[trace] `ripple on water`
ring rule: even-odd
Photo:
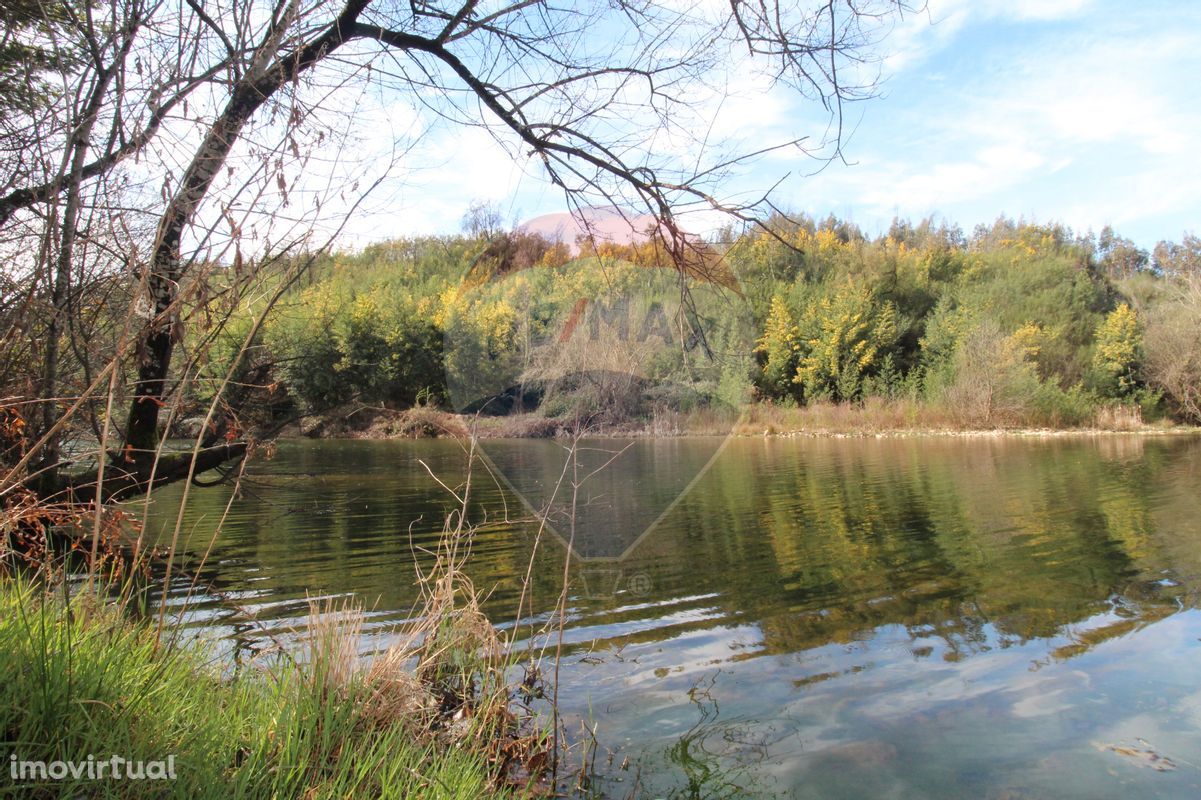
[[[1193,609],[1201,586],[1201,441],[1185,438],[732,440],[692,487],[624,558],[603,562],[571,561],[560,694],[565,710],[596,721],[604,744],[640,767],[648,790],[670,795],[693,785],[702,797],[718,778],[758,796],[839,797],[888,796],[1195,796],[1196,772],[1139,770],[1092,745],[1145,738],[1182,766],[1201,746],[1201,672],[1195,669],[1201,626]],[[417,459],[453,486],[461,474],[461,449],[448,442],[283,442],[274,461],[251,465],[253,486],[233,508],[200,573],[202,590],[185,609],[189,625],[228,637],[232,649],[255,648],[304,622],[310,596],[353,597],[370,609],[364,635],[378,643],[413,612],[415,568],[427,564],[452,503]],[[519,629],[523,644],[537,628],[554,625],[566,550],[561,540],[532,524],[521,501],[486,480],[474,486],[471,514],[489,523],[476,534],[467,571],[486,596],[485,611],[505,630]],[[648,440],[630,445],[644,450],[594,503],[654,504],[676,490],[672,471],[697,459],[689,447]],[[190,542],[184,567],[196,569],[229,496],[221,488],[194,494],[182,528]],[[564,451],[553,443],[515,443],[525,468],[550,472]],[[169,536],[175,521],[169,490],[158,499],[147,530]],[[164,603],[181,613],[190,581],[176,580]],[[532,575],[519,625],[513,622],[526,571]],[[253,626],[234,604],[260,619]],[[626,797],[629,783],[609,787]]]

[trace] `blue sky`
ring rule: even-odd
[[[1110,224],[1144,248],[1201,229],[1201,2],[1110,2],[1083,0],[931,0],[927,11],[899,22],[881,47],[883,79],[880,96],[852,106],[847,117],[855,129],[844,145],[847,164],[833,162],[815,176],[816,162],[792,155],[765,158],[735,176],[726,189],[732,193],[761,191],[789,173],[775,195],[778,205],[822,216],[831,212],[859,223],[869,234],[884,231],[895,214],[916,220],[931,214],[970,229],[1002,215],[1066,223],[1081,232]],[[397,235],[456,231],[463,211],[471,200],[490,200],[514,221],[564,209],[562,197],[531,165],[514,164],[483,130],[434,130],[408,157],[414,168],[373,202],[371,218],[350,228],[358,241]],[[820,120],[804,100],[782,88],[767,91],[749,79],[723,109],[722,125],[749,145],[822,132]]]

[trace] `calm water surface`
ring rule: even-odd
[[[1094,439],[950,439],[826,440],[686,439],[592,442],[579,476],[619,455],[579,491],[561,697],[565,711],[596,723],[602,750],[600,790],[614,797],[997,798],[1201,797],[1201,439],[1111,436]],[[414,604],[414,551],[433,545],[452,500],[421,463],[452,485],[463,479],[464,454],[455,442],[283,442],[273,460],[256,462],[201,572],[209,587],[193,598],[186,619],[225,642],[235,660],[257,652],[304,620],[311,596],[354,596],[370,609],[363,650],[378,646]],[[565,449],[554,441],[490,442],[486,453],[500,475],[475,470],[473,516],[482,521],[469,569],[478,587],[492,590],[486,609],[495,623],[512,626],[520,582],[533,558],[535,619],[546,619],[559,591],[566,544],[550,535],[536,549],[529,507],[543,505],[564,467]],[[225,487],[193,492],[181,533],[196,565],[230,497]],[[159,495],[149,528],[170,538],[178,495]],[[188,585],[180,581],[165,600],[180,608]],[[567,539],[571,526],[560,516],[554,526]]]

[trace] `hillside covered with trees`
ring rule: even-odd
[[[386,241],[356,252],[319,255],[306,282],[288,290],[266,318],[243,362],[242,384],[269,397],[251,426],[314,415],[359,427],[386,411],[441,410],[613,425],[673,414],[735,413],[750,402],[780,408],[846,407],[903,408],[912,427],[1126,427],[1163,421],[1201,423],[1201,241],[1191,235],[1147,253],[1106,227],[1099,235],[1002,218],[967,235],[954,226],[896,221],[886,235],[870,238],[848,221],[801,218],[772,220],[771,231],[728,232],[697,247],[707,293],[688,292],[666,254],[650,240],[638,245],[583,244],[581,251],[521,231]],[[565,357],[563,316],[554,309],[583,308],[581,297],[595,300],[579,317],[581,331],[623,327],[626,341],[637,343],[658,337],[654,351],[620,350],[612,341]],[[218,335],[205,369],[220,377],[262,310],[249,302]],[[626,305],[637,291],[632,323],[615,321],[597,293],[618,292]],[[683,317],[702,321],[705,339],[699,346]],[[463,396],[467,382],[490,381],[489,387]],[[547,424],[521,430],[554,431]]]

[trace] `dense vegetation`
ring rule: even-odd
[[[282,661],[269,670],[250,668],[229,678],[206,648],[177,646],[156,636],[152,625],[136,621],[85,593],[68,601],[32,584],[6,577],[0,586],[0,724],[14,759],[31,762],[106,760],[113,755],[142,764],[173,759],[171,780],[148,780],[52,776],[6,768],[0,775],[0,795],[28,797],[306,797],[473,798],[510,796],[494,782],[484,748],[472,745],[467,735],[453,747],[428,734],[428,708],[419,683],[397,662],[379,658],[371,669],[360,669],[347,655],[356,652],[347,632],[323,626],[308,640],[307,662]]]
[[[525,233],[404,239],[319,257],[307,285],[291,290],[268,317],[243,369],[271,388],[275,414],[344,412],[365,406],[400,410],[415,405],[500,414],[527,409],[557,419],[599,410],[604,421],[759,400],[781,406],[859,404],[875,398],[912,404],[958,427],[1115,425],[1162,419],[1201,422],[1201,241],[1188,235],[1181,244],[1161,243],[1152,256],[1109,230],[1080,237],[1067,228],[1001,219],[966,236],[954,226],[896,221],[886,234],[870,240],[853,223],[776,218],[771,231],[730,232],[702,246],[682,279],[656,244],[587,246],[574,258],[567,248]],[[219,339],[209,371],[215,376],[244,339],[256,309],[249,305]],[[573,307],[594,346],[565,344]],[[624,317],[614,318],[618,295]]]

